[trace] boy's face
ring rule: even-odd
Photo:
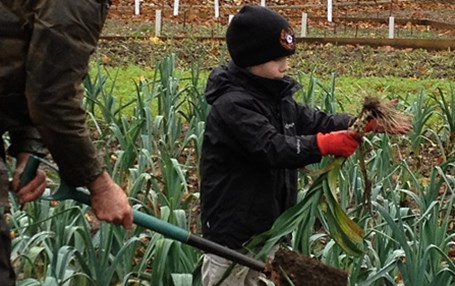
[[[270,79],[282,79],[285,75],[286,72],[288,68],[288,64],[287,57],[284,57],[274,60],[258,65],[247,68],[250,72],[258,76]]]

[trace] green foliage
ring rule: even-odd
[[[299,73],[298,79],[305,86],[297,95],[297,99],[328,112],[343,111],[356,113],[365,94],[400,99],[399,107],[414,113],[413,130],[408,136],[371,135],[365,138],[367,172],[373,183],[371,196],[372,208],[368,211],[363,205],[364,182],[359,170],[357,154],[345,161],[329,185],[316,174],[302,172],[299,181],[298,205],[284,213],[276,222],[271,230],[253,239],[247,249],[261,259],[285,235],[291,235],[294,250],[350,272],[350,285],[449,285],[454,282],[455,266],[448,253],[454,248],[453,214],[455,181],[454,176],[454,153],[449,148],[453,132],[453,101],[455,97],[449,81],[429,81],[393,78],[376,78],[356,79],[331,75],[329,81],[318,79],[312,74]],[[204,99],[204,80],[209,72],[193,66],[190,71],[179,71],[174,54],[170,55],[151,69],[139,69],[133,66],[122,69],[105,68],[100,65],[95,66],[85,81],[86,99],[84,105],[88,112],[96,143],[105,153],[104,162],[116,181],[126,189],[133,207],[197,234],[200,230],[198,215],[198,169],[205,119],[210,108]],[[35,201],[23,209],[12,200],[11,226],[14,233],[12,259],[20,278],[19,285],[197,285],[201,251],[137,226],[130,231],[104,223],[98,224],[89,208],[70,201],[60,202]],[[336,236],[349,229],[348,220],[355,222],[365,234],[357,258],[342,247],[347,237]],[[411,152],[422,155],[422,164],[418,164],[408,156]],[[330,160],[326,159],[308,169],[326,168]],[[339,228],[333,228],[341,217],[333,214],[345,214]],[[55,176],[49,175],[54,184],[59,184]],[[255,253],[256,246],[263,246],[262,251]],[[435,153],[425,152],[433,147]],[[434,158],[438,164],[431,166]]]

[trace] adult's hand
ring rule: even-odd
[[[359,145],[361,139],[357,133],[353,131],[347,130],[343,130],[341,131],[337,131],[324,134],[319,132],[316,136],[317,144],[322,156],[330,155],[348,157],[354,153],[356,149]]]
[[[128,198],[122,188],[115,183],[107,172],[105,170],[100,176],[87,186],[91,194],[91,206],[97,218],[104,221],[111,222],[118,225],[122,225],[126,228],[131,228],[133,223],[132,208],[128,202]]]
[[[16,158],[16,166],[15,170],[13,174],[13,179],[11,183],[12,190],[16,192],[16,195],[21,205],[34,200],[40,197],[44,193],[46,185],[46,176],[45,172],[39,169],[37,171],[35,177],[24,186],[20,186],[20,178],[23,172],[28,159],[31,154],[29,153],[19,153]]]

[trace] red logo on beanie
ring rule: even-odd
[[[294,50],[295,48],[295,36],[293,30],[290,28],[286,28],[288,29],[282,29],[281,33],[280,42],[283,47],[288,50]]]

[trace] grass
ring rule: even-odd
[[[106,81],[107,86],[111,86],[115,81],[115,87],[116,95],[120,98],[126,99],[132,96],[135,96],[136,91],[135,87],[135,83],[136,83],[143,79],[152,77],[154,72],[152,68],[147,68],[136,65],[129,65],[131,66],[117,67],[104,67],[103,73],[107,73],[108,77]],[[96,63],[91,63],[90,76],[93,77],[97,74],[98,68]]]
[[[365,95],[369,95],[382,98],[389,97],[400,98],[415,97],[423,90],[430,93],[438,92],[437,88],[444,90],[449,92],[452,81],[448,79],[430,79],[404,78],[391,76],[387,77],[382,77],[370,76],[366,77],[344,76],[337,76],[335,92],[338,99],[344,107],[345,111],[355,113],[358,106],[358,102],[362,100]],[[130,65],[121,67],[113,67],[105,66],[103,72],[107,74],[106,86],[111,86],[115,81],[114,90],[114,94],[119,102],[126,102],[136,96],[136,89],[135,84],[142,80],[152,80],[154,73],[154,68],[135,65]],[[184,70],[178,69],[177,71],[182,87],[191,82],[191,75],[189,70]],[[300,80],[303,85],[303,89],[307,88],[309,84],[310,75],[303,74],[299,77],[295,76],[295,78]],[[319,94],[324,86],[329,86],[331,80],[318,77],[319,87]],[[209,73],[207,70],[202,70],[200,76],[202,85],[204,85]],[[91,66],[90,75],[93,76],[97,73],[96,63],[94,61]],[[296,71],[290,70],[291,75]]]
[[[451,81],[447,79],[419,79],[411,78],[385,77],[366,77],[362,78],[348,77],[338,77],[336,80],[336,88],[337,96],[340,100],[345,99],[347,100],[346,107],[347,111],[357,111],[351,109],[358,107],[358,101],[362,99],[365,95],[369,95],[381,98],[389,97],[396,98],[406,98],[410,96],[413,97],[411,101],[417,100],[417,96],[421,91],[432,92],[436,92],[438,87],[444,90],[449,90],[450,88]]]

